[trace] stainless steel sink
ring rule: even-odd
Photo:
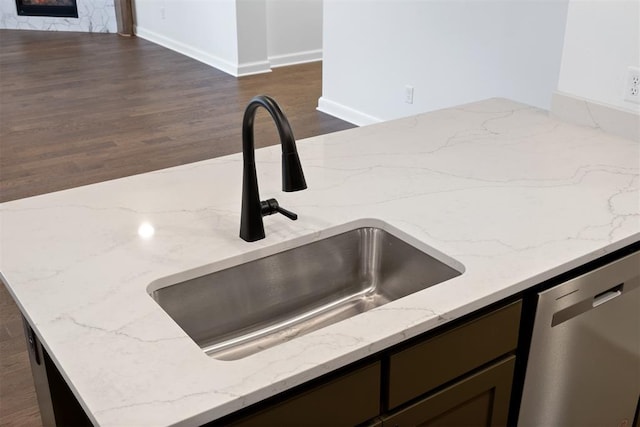
[[[151,296],[188,335],[210,356],[223,360],[239,359],[307,333],[348,318],[460,275],[461,268],[455,269],[380,228],[374,227],[362,227],[226,269],[150,291]]]

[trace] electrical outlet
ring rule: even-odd
[[[625,87],[625,95],[624,100],[636,103],[640,103],[640,68],[634,67],[628,67],[626,80]]]
[[[409,104],[413,104],[414,93],[414,89],[411,85],[406,85],[404,89],[404,98],[405,102]]]
[[[162,20],[165,20],[166,18],[166,11],[165,7],[161,7],[160,10],[160,15]]]

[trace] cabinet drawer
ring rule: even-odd
[[[517,346],[521,307],[521,301],[518,301],[428,340],[390,356],[389,367],[389,410],[394,408],[511,351],[515,350]]]
[[[424,426],[465,426],[492,427],[507,426],[511,388],[515,363],[515,357],[511,356],[428,397],[383,419],[383,427]]]
[[[380,361],[371,364],[302,393],[280,403],[248,416],[230,425],[237,426],[328,426],[351,426],[362,423],[380,414],[380,389],[381,366]]]

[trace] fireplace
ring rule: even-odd
[[[71,17],[78,18],[78,13],[76,0],[16,0],[17,11],[18,15],[27,16],[40,16],[63,17]]]

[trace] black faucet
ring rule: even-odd
[[[276,199],[261,201],[259,196],[255,160],[254,133],[253,129],[255,116],[258,107],[262,106],[270,113],[277,127],[282,148],[282,191],[289,192],[303,190],[307,187],[297,151],[293,133],[286,117],[273,98],[263,95],[252,98],[245,110],[242,129],[243,147],[243,180],[240,237],[247,242],[257,241],[265,237],[263,221],[262,217],[276,213],[280,213],[293,220],[298,219],[296,214],[280,207]]]

